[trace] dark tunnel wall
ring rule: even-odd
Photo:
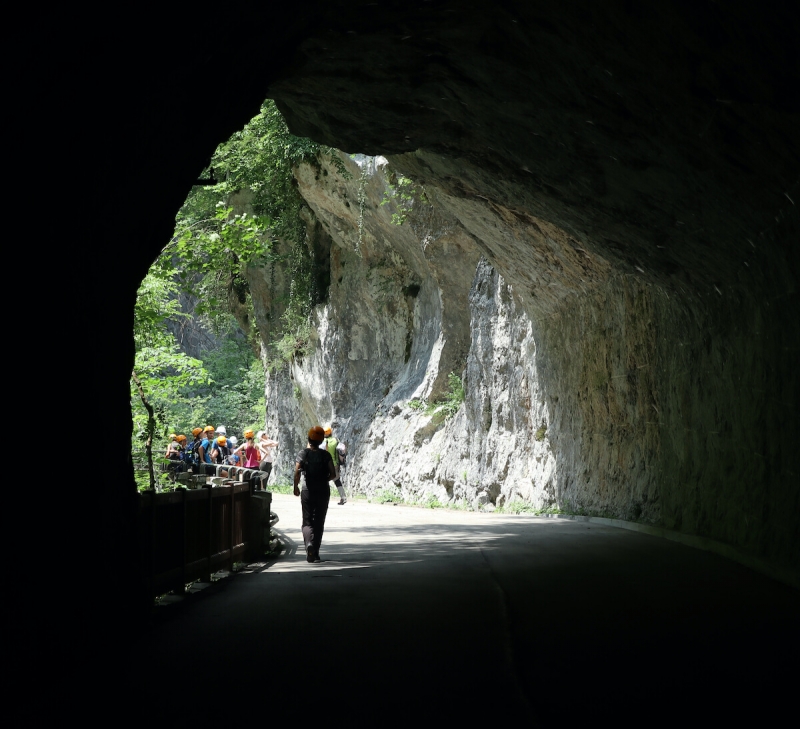
[[[798,160],[800,153],[796,20],[789,12],[765,14],[757,3],[577,3],[485,3],[467,11],[459,2],[367,4],[297,2],[290,11],[258,8],[226,24],[207,17],[129,18],[124,35],[61,38],[52,48],[63,49],[47,84],[48,109],[72,114],[72,122],[54,130],[62,166],[79,152],[89,170],[84,186],[68,190],[70,201],[91,203],[93,218],[69,248],[81,251],[82,284],[62,283],[90,330],[102,329],[102,344],[71,378],[70,389],[83,393],[76,410],[123,440],[130,431],[127,381],[132,360],[131,314],[136,286],[172,230],[175,211],[216,145],[251,117],[264,96],[274,96],[294,131],[351,152],[390,153],[398,167],[425,182],[462,221],[509,283],[528,294],[528,311],[553,355],[553,393],[573,408],[573,423],[562,423],[601,493],[608,449],[629,449],[668,526],[729,541],[773,561],[798,567],[797,397]],[[655,436],[644,421],[605,427],[579,391],[559,385],[558,370],[597,389],[608,358],[626,358],[620,320],[609,314],[619,305],[624,317],[642,319],[637,342],[658,363],[640,406],[664,411],[665,424]],[[136,579],[119,565],[133,564],[131,533],[135,499],[130,471],[108,486],[90,518],[120,550],[100,558],[105,579],[125,610],[135,610]],[[559,230],[558,246],[583,249],[606,273],[534,268],[548,242],[547,223]],[[121,229],[118,208],[134,211]],[[595,425],[601,429],[591,444],[584,437]],[[108,253],[113,250],[114,276],[108,276]],[[75,262],[62,250],[66,271]],[[639,384],[624,396],[639,399]]]

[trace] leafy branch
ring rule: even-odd
[[[410,179],[401,175],[392,174],[380,205],[383,206],[393,202],[397,211],[392,214],[391,223],[398,226],[405,223],[417,203],[428,204],[428,199],[422,186],[418,186]]]

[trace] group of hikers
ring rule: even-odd
[[[170,470],[175,472],[186,471],[199,472],[202,465],[229,465],[262,471],[266,474],[261,479],[263,488],[268,479],[272,468],[274,448],[278,445],[277,441],[270,439],[264,431],[245,430],[244,435],[244,442],[240,444],[236,436],[228,436],[225,426],[214,427],[209,425],[204,428],[197,427],[192,430],[193,442],[188,445],[186,436],[181,434],[172,434],[164,456],[171,462]]]
[[[202,473],[202,465],[222,465],[237,466],[262,472],[259,489],[265,489],[272,470],[274,450],[279,443],[268,437],[265,431],[246,430],[243,434],[244,442],[240,444],[236,436],[228,436],[225,425],[216,427],[209,425],[204,428],[197,427],[192,430],[194,440],[188,445],[186,435],[172,433],[164,456],[169,462],[169,470],[174,473],[190,471],[194,473]],[[324,428],[316,426],[319,430],[319,443],[329,455],[334,469],[330,479],[336,485],[340,498],[339,505],[344,505],[347,501],[340,475],[340,468],[346,466],[347,447],[334,437],[330,425]],[[329,489],[327,480],[324,488]]]
[[[346,446],[334,437],[331,426],[324,427],[317,425],[308,430],[308,445],[296,455],[293,483],[295,496],[301,497],[303,535],[307,562],[312,563],[321,562],[319,553],[330,496],[330,481],[334,482],[340,496],[339,505],[344,505],[347,500],[341,477],[341,468],[346,466],[347,452]],[[171,434],[165,455],[171,471],[190,471],[203,474],[205,465],[222,465],[239,466],[264,472],[256,490],[264,490],[272,469],[273,453],[278,443],[267,436],[264,431],[245,430],[243,434],[244,442],[240,444],[236,436],[228,436],[225,426],[194,428],[192,432],[194,440],[188,445],[186,435]]]

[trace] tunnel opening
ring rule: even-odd
[[[492,87],[478,66],[464,65],[464,77],[444,81],[431,66],[417,97],[432,103],[421,117],[404,105],[348,106],[366,87],[377,100],[394,88],[377,68],[373,81],[341,81],[342,96],[318,84],[335,71],[310,56],[293,77],[273,84],[271,94],[294,131],[389,156],[298,166],[291,184],[304,201],[314,271],[309,300],[317,318],[301,339],[315,350],[288,374],[268,374],[267,426],[296,444],[298,420],[337,421],[357,448],[365,493],[397,492],[408,500],[470,504],[476,508],[537,508],[637,521],[714,539],[790,569],[797,556],[793,509],[774,506],[796,503],[788,445],[796,393],[791,360],[796,332],[784,302],[795,301],[796,250],[788,243],[797,231],[796,173],[784,149],[794,149],[789,110],[764,100],[760,111],[694,94],[688,67],[662,86],[673,103],[668,124],[654,125],[635,95],[657,104],[634,65],[637,60],[661,66],[643,47],[601,51],[588,39],[583,57],[607,62],[598,75],[574,70],[574,82],[557,87],[531,85],[530,62],[558,77],[557,62],[526,46],[515,47],[493,72],[507,68],[506,86]],[[541,19],[503,14],[491,22],[499,34],[514,32],[522,20],[541,41]],[[505,100],[530,87],[537,91],[526,103],[537,123],[525,127]],[[770,131],[757,160],[741,144],[755,124]],[[450,137],[423,119],[428,112],[444,113],[462,132]],[[401,77],[409,58],[425,57],[425,43],[410,46],[392,67]],[[550,103],[566,109],[579,98],[581,110],[559,121],[541,111]],[[668,20],[697,30],[710,20],[673,11]],[[380,219],[388,197],[404,224],[392,230]],[[729,61],[729,41],[705,50],[711,64]],[[276,315],[266,305],[251,318],[261,330],[274,326]],[[448,40],[445,53],[455,60],[465,58],[464,38]],[[768,85],[770,62],[763,59],[746,73]],[[457,108],[428,99],[435,88],[460,98]],[[388,132],[415,118],[415,132],[399,140]],[[359,53],[341,40],[341,58],[356,65]],[[692,56],[689,31],[671,53]],[[602,92],[618,98],[617,106],[594,105]],[[465,404],[457,406],[455,376],[461,381]],[[405,442],[412,443],[415,459],[398,455]],[[409,216],[402,196],[418,197]],[[462,20],[473,33],[479,12]],[[506,129],[505,147],[493,134]],[[359,117],[376,120],[368,131]]]
[[[797,279],[798,269],[796,69],[790,49],[797,19],[744,2],[700,12],[682,3],[658,2],[645,12],[543,6],[528,10],[517,3],[454,15],[447,3],[430,3],[397,34],[397,18],[378,8],[367,21],[334,3],[311,23],[297,18],[251,63],[242,95],[195,115],[204,88],[189,79],[177,99],[163,68],[181,69],[176,58],[131,56],[153,72],[131,88],[120,87],[89,106],[99,118],[114,110],[129,145],[128,159],[109,161],[98,155],[96,173],[102,179],[120,179],[132,201],[159,194],[172,202],[120,237],[128,243],[119,254],[131,276],[114,283],[94,268],[86,303],[106,302],[107,311],[127,320],[144,270],[172,228],[174,212],[211,146],[256,112],[266,84],[295,132],[349,150],[384,153],[398,172],[423,185],[461,225],[531,319],[538,337],[536,367],[546,406],[532,425],[533,444],[551,443],[570,466],[567,478],[544,480],[541,496],[585,512],[661,519],[664,526],[713,539],[798,574],[798,489],[793,456],[797,435]],[[85,384],[103,406],[88,419],[127,434],[130,428],[128,378],[134,350],[127,327],[107,327],[120,357],[86,364]],[[123,479],[93,515],[113,544],[129,534],[135,511],[128,498],[133,479]],[[504,428],[513,409],[491,399],[468,415],[485,429]],[[86,249],[102,251],[116,220],[102,209],[86,239]],[[419,286],[421,323],[440,305],[431,286],[409,278],[405,286]],[[125,577],[107,577],[114,593],[129,601],[139,586]],[[221,39],[218,51],[239,59],[244,51],[232,40]],[[110,210],[117,202],[109,191],[96,190],[96,207]],[[365,421],[352,423],[352,434],[379,440]],[[526,335],[509,324],[507,347],[520,347]],[[525,402],[532,380],[513,389],[514,404]],[[399,341],[403,364],[414,365],[416,352]],[[459,468],[440,484],[451,491],[465,471]],[[119,550],[102,571],[119,574]],[[494,468],[500,460],[491,448],[481,457]],[[348,257],[338,271],[344,285],[352,262]],[[107,150],[118,144],[117,131],[103,139]],[[222,85],[230,70],[211,68]],[[370,285],[379,292],[382,282],[379,270]],[[142,236],[151,241],[149,254],[138,245]],[[368,381],[377,398],[386,387]],[[401,400],[412,399],[413,391],[396,390]],[[480,382],[465,375],[468,393]],[[531,271],[547,271],[534,282]]]

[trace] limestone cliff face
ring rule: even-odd
[[[330,279],[327,301],[314,310],[316,338],[311,355],[267,377],[268,429],[281,440],[277,478],[288,480],[295,452],[304,445],[306,427],[314,422],[332,423],[351,451],[347,487],[362,493],[384,492],[423,502],[431,500],[488,508],[519,500],[542,506],[581,509],[655,521],[662,519],[654,471],[658,450],[656,396],[652,391],[653,340],[651,291],[612,275],[608,263],[574,247],[568,260],[550,237],[569,238],[544,222],[533,223],[542,246],[515,274],[544,278],[559,261],[576,280],[583,274],[594,295],[584,301],[542,281],[526,288],[527,300],[486,260],[499,240],[469,234],[460,220],[438,201],[416,199],[407,212],[394,204],[399,190],[387,166],[366,158],[361,169],[347,159],[353,179],[344,181],[331,166],[300,168],[296,178],[314,217],[308,221],[310,246],[329,247]],[[451,371],[462,378],[467,398],[456,414],[448,418],[434,407],[414,409],[415,399],[434,403],[446,395]],[[258,321],[276,317],[265,272],[253,271],[251,281]],[[542,288],[537,300],[549,301],[548,316],[535,328],[528,310]],[[530,221],[511,219],[502,236],[530,235]],[[399,227],[390,221],[398,211],[407,213],[407,221]],[[588,328],[586,318],[596,317],[599,304],[605,319]],[[542,339],[552,342],[548,355],[540,354]],[[568,344],[572,328],[580,344]]]

